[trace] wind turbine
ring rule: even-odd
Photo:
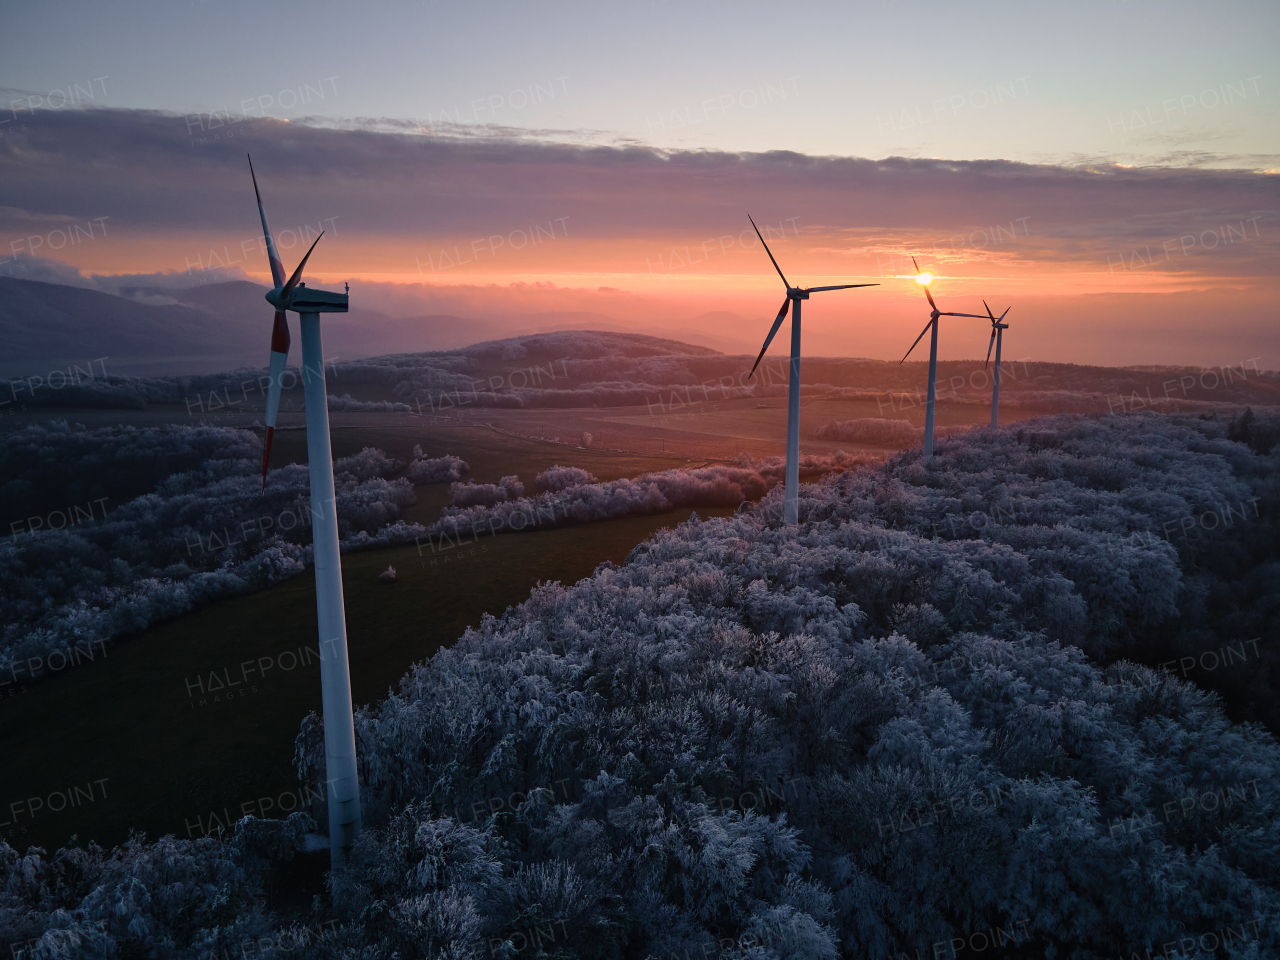
[[[755,224],[749,215],[753,227],[786,288],[786,297],[751,371],[751,378],[794,302],[794,309],[792,318],[788,405],[787,455],[785,477],[784,522],[790,524],[798,521],[798,462],[800,379],[801,305],[814,292],[873,286],[879,284],[848,284],[810,288],[793,287],[785,277]]]
[[[313,545],[321,661],[322,704],[325,740],[331,863],[345,862],[361,830],[361,819],[333,471],[319,313],[347,313],[348,295],[308,288],[299,280],[317,239],[287,281],[265,214],[250,160],[250,165],[274,287],[265,297],[276,309],[271,341],[270,380],[266,411],[263,468],[264,490],[281,391],[281,380],[290,344],[286,310],[299,313],[302,342],[302,361],[311,499]]]
[[[935,278],[930,273],[921,273],[913,256],[913,265],[916,271],[915,281],[922,286],[931,308],[930,320],[905,355],[900,364],[908,357],[925,333],[931,330],[931,343],[928,373],[928,385],[923,456],[926,460],[932,456],[934,435],[934,419],[936,396],[936,377],[938,330],[938,321],[940,316],[956,316],[988,319],[984,316],[950,312],[941,312],[937,307],[928,289],[928,284]]]
[[[1007,308],[1005,312],[997,319],[984,299],[984,305],[992,323],[992,332],[986,361],[984,361],[984,371],[990,360],[992,347],[994,344],[996,362],[993,378],[991,425],[995,429],[998,419],[998,404],[999,400],[1001,351],[1002,331],[1008,328],[1008,324],[1002,322],[1011,308]]]

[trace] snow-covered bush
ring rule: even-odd
[[[170,836],[149,844],[137,837],[108,852],[95,845],[61,850],[48,859],[35,846],[22,856],[0,841],[0,876],[8,879],[0,889],[0,933],[10,954],[23,960],[96,960],[130,955],[178,957],[281,956],[285,953],[245,953],[261,944],[288,941],[278,935],[292,928],[269,917],[264,908],[264,891],[272,869],[292,859],[315,822],[297,812],[284,821],[241,820],[229,839],[178,840]]]
[[[586,470],[574,467],[556,465],[536,475],[536,484],[545,491],[560,492],[570,487],[596,482],[596,478]]]
[[[31,528],[74,525],[78,519],[100,518],[126,501],[152,491],[171,474],[214,468],[261,456],[261,441],[248,431],[203,425],[139,427],[119,425],[91,429],[61,419],[42,424],[30,424],[6,433],[0,448],[0,533],[7,535]],[[56,510],[65,513],[59,520]]]
[[[435,458],[424,457],[420,453],[420,448],[414,447],[417,455],[408,467],[408,476],[414,485],[425,485],[458,481],[469,472],[469,466],[464,460],[451,455]]]
[[[364,481],[377,477],[388,477],[403,467],[403,463],[387,456],[381,449],[366,447],[357,454],[336,460],[334,464],[335,475],[344,474],[359,481]]]
[[[49,672],[50,656],[92,652],[102,643],[215,600],[259,589],[302,572],[310,558],[311,511],[307,468],[295,464],[271,471],[264,491],[260,473],[260,440],[249,432],[209,426],[87,429],[58,424],[18,432],[15,447],[33,452],[31,463],[0,456],[12,490],[45,478],[68,459],[83,455],[91,473],[58,488],[88,495],[102,489],[132,492],[132,498],[116,503],[107,498],[104,511],[64,529],[30,528],[0,540],[0,672],[25,684]],[[403,465],[373,447],[334,462],[339,527],[344,540],[377,533],[400,520],[400,510],[416,501],[408,479],[385,479]]]
[[[457,507],[489,506],[518,499],[524,495],[524,485],[516,475],[501,477],[497,484],[463,483],[451,483],[452,504]]]
[[[861,418],[845,421],[828,421],[815,430],[814,437],[821,439],[891,446],[905,446],[918,442],[923,435],[923,429],[915,427],[905,419]]]
[[[814,438],[899,448],[913,445],[922,441],[924,430],[903,419],[871,418],[860,418],[846,421],[829,421],[816,428]],[[935,426],[935,438],[963,433],[973,428],[966,425],[954,426],[940,426]]]
[[[384,401],[362,401],[354,399],[348,393],[341,396],[327,395],[327,406],[330,411],[361,412],[395,412],[412,413],[412,408],[407,404],[402,402]]]

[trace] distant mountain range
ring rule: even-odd
[[[249,281],[218,282],[185,288],[150,286],[120,287],[121,296],[77,286],[0,277],[0,377],[38,376],[76,364],[85,369],[89,362],[113,375],[148,376],[207,373],[266,365],[271,329],[271,308],[262,297],[266,289]],[[563,329],[632,330],[633,326],[595,312],[536,313],[494,320],[445,315],[392,316],[357,304],[350,314],[325,317],[324,346],[328,359],[347,360],[398,353],[455,349],[486,340]],[[749,346],[705,331],[736,315],[707,315],[684,325],[658,323],[647,332],[745,352]],[[291,329],[297,340],[296,318],[291,315]]]
[[[0,374],[11,377],[35,375],[105,357],[101,365],[111,374],[152,376],[165,374],[206,373],[246,366],[264,366],[269,348],[272,310],[263,298],[264,289],[250,282],[236,281],[179,289],[152,287],[125,288],[126,297],[83,288],[26,280],[0,278]],[[325,318],[324,335],[326,357],[344,360],[389,353],[452,348],[493,337],[498,331],[496,324],[450,316],[424,316],[393,319],[375,311],[357,308],[351,314]],[[291,327],[296,341],[296,322]]]

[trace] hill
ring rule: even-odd
[[[188,369],[217,370],[247,361],[247,351],[234,348],[234,344],[263,340],[263,322],[253,323],[246,313],[217,314],[220,324],[212,325],[209,311],[169,298],[167,303],[145,302],[78,287],[27,280],[0,278],[0,348],[5,376],[32,376],[78,363],[83,369],[91,359],[103,358],[107,370],[136,373]]]
[[[272,309],[263,298],[265,288],[243,280],[188,287],[124,286],[118,295],[77,286],[0,277],[0,375],[15,377],[40,376],[78,363],[83,370],[91,359],[106,358],[100,365],[116,375],[149,376],[210,373],[261,364],[267,355]],[[324,329],[326,357],[348,360],[395,351],[439,349],[465,345],[496,331],[492,323],[443,315],[394,318],[358,305],[350,314],[326,317]],[[295,317],[291,322],[296,347],[298,331]]]
[[[211,373],[262,364],[269,338],[271,309],[264,299],[265,287],[242,280],[189,285],[120,284],[114,292],[42,281],[0,277],[0,376],[31,377],[104,357],[106,370],[118,375],[153,376]],[[456,350],[514,330],[537,331],[607,329],[619,334],[625,325],[605,315],[589,313],[537,313],[497,318],[475,318],[444,314],[392,315],[366,305],[381,303],[389,310],[404,309],[409,300],[380,297],[377,284],[368,297],[355,297],[351,314],[326,316],[324,327],[326,357],[346,361],[380,355]],[[667,352],[697,354],[707,348],[676,345]],[[709,335],[710,341],[732,342],[731,338]]]
[[[673,339],[614,330],[572,329],[477,341],[472,338],[497,326],[456,317],[428,316],[395,319],[367,312],[325,320],[325,351],[331,373],[330,391],[366,403],[407,405],[416,412],[444,407],[558,408],[687,406],[705,401],[785,396],[790,364],[778,343],[752,377],[753,354],[731,354]],[[256,285],[239,281],[180,291],[157,287],[127,288],[146,302],[55,284],[8,280],[0,291],[0,339],[10,351],[9,366],[30,377],[53,342],[104,350],[121,343],[135,354],[110,358],[111,369],[80,389],[45,389],[32,396],[5,398],[30,404],[77,407],[139,407],[151,403],[180,404],[194,396],[229,390],[259,377],[267,309],[259,310]],[[1280,374],[1261,368],[1255,358],[1230,367],[1102,367],[1008,359],[1001,364],[1001,407],[1022,413],[1179,411],[1232,412],[1243,406],[1268,407],[1280,404]],[[874,404],[876,416],[902,419],[918,414],[927,397],[926,361],[899,363],[858,358],[806,357],[802,366],[802,392],[807,398]],[[977,359],[938,362],[938,396],[941,403],[988,406],[995,370]],[[182,376],[122,377],[119,368],[171,366],[180,360],[193,371]],[[404,353],[405,344],[450,341],[465,341],[466,345]],[[77,338],[83,315],[99,317],[93,336]],[[238,370],[213,361],[231,357],[231,342],[244,360]]]

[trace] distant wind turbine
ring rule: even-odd
[[[908,357],[925,333],[931,331],[931,343],[928,373],[928,385],[923,455],[926,460],[932,456],[934,441],[934,424],[936,393],[936,379],[938,328],[938,320],[940,316],[956,316],[988,319],[982,315],[974,315],[951,312],[941,312],[937,307],[927,287],[934,279],[932,274],[920,272],[913,256],[913,264],[916,270],[915,281],[922,286],[931,308],[930,320],[905,355],[900,364]]]
[[[998,424],[998,409],[1001,368],[1001,351],[1002,331],[1008,328],[1008,324],[1002,322],[1011,308],[1007,308],[1005,312],[997,319],[984,299],[984,305],[992,323],[992,330],[987,357],[984,363],[984,370],[990,361],[993,344],[995,349],[995,368],[993,374],[993,385],[991,419],[991,425],[994,429]]]
[[[361,819],[333,471],[319,313],[347,313],[348,295],[308,288],[299,280],[317,239],[287,281],[265,215],[250,158],[250,165],[274,287],[265,297],[276,309],[271,341],[270,380],[266,411],[263,468],[264,491],[281,391],[281,380],[290,344],[286,311],[299,312],[302,343],[302,362],[311,500],[313,545],[321,661],[321,674],[331,863],[345,862],[361,830]]]
[[[789,381],[787,452],[785,479],[784,522],[790,524],[798,521],[798,464],[800,377],[801,301],[808,299],[811,293],[843,289],[874,286],[879,284],[847,284],[809,288],[793,287],[782,272],[750,215],[753,227],[786,288],[786,297],[751,371],[751,378],[793,304]]]

